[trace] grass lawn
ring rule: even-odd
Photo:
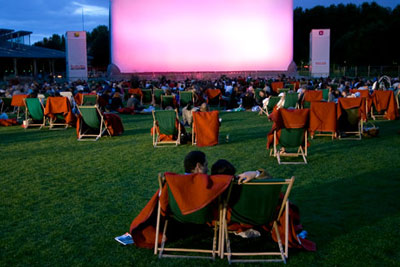
[[[132,219],[139,213],[158,187],[156,174],[167,171],[183,173],[183,157],[190,151],[198,149],[189,145],[153,149],[150,133],[153,118],[149,115],[122,116],[126,132],[120,137],[102,138],[97,142],[77,142],[75,130],[55,131],[30,129],[25,131],[19,126],[0,128],[0,164],[1,168],[0,191],[0,265],[73,266],[113,265],[120,266],[192,266],[228,265],[226,260],[218,259],[214,262],[203,260],[165,259],[160,260],[149,250],[119,245],[113,238],[128,231]],[[199,149],[206,153],[210,166],[218,159],[225,158],[232,162],[239,172],[263,167],[276,177],[285,178],[295,175],[296,179],[290,200],[300,207],[302,223],[309,234],[309,239],[317,243],[317,252],[290,251],[288,265],[299,266],[367,265],[398,266],[400,261],[400,134],[400,121],[384,121],[375,123],[380,127],[380,137],[355,141],[342,141],[321,137],[313,140],[309,150],[308,165],[278,165],[275,158],[270,157],[266,149],[266,135],[272,126],[265,116],[261,117],[252,112],[221,113],[220,145]],[[230,136],[229,143],[224,142],[226,134]]]

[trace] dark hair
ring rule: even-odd
[[[196,167],[197,163],[199,163],[202,165],[204,165],[206,161],[206,156],[203,152],[199,151],[191,151],[185,156],[184,163],[184,168],[186,173],[191,173]]]
[[[235,175],[236,171],[235,167],[229,162],[227,160],[221,159],[214,163],[211,169],[211,175],[221,174],[230,175]]]

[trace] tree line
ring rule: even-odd
[[[400,5],[397,5],[394,9],[383,7],[374,2],[370,3],[366,2],[358,6],[354,4],[345,4],[332,5],[328,7],[320,6],[316,6],[310,9],[296,8],[294,11],[294,60],[297,65],[307,64],[309,59],[309,36],[311,29],[331,29],[331,63],[342,65],[396,65],[400,63],[400,52],[398,39],[400,32]],[[101,25],[87,33],[87,38],[88,54],[93,58],[91,62],[92,66],[104,68],[109,64],[109,31],[107,26]],[[52,36],[34,44],[36,46],[45,47],[65,51],[65,39],[63,35],[52,34]]]

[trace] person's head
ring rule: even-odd
[[[210,111],[209,110],[207,103],[203,102],[205,103],[202,103],[199,110],[202,112]]]
[[[184,164],[185,172],[188,173],[202,173],[206,174],[208,171],[208,163],[206,157],[206,156],[203,152],[199,151],[190,151],[186,156],[184,160]]]
[[[223,159],[220,159],[212,165],[211,170],[211,175],[223,174],[226,175],[235,175],[236,171],[235,167],[228,161]]]

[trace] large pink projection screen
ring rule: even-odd
[[[118,66],[122,73],[147,72],[198,72],[221,71],[286,71],[292,60],[293,52],[293,0],[111,0],[111,31],[112,63]]]

